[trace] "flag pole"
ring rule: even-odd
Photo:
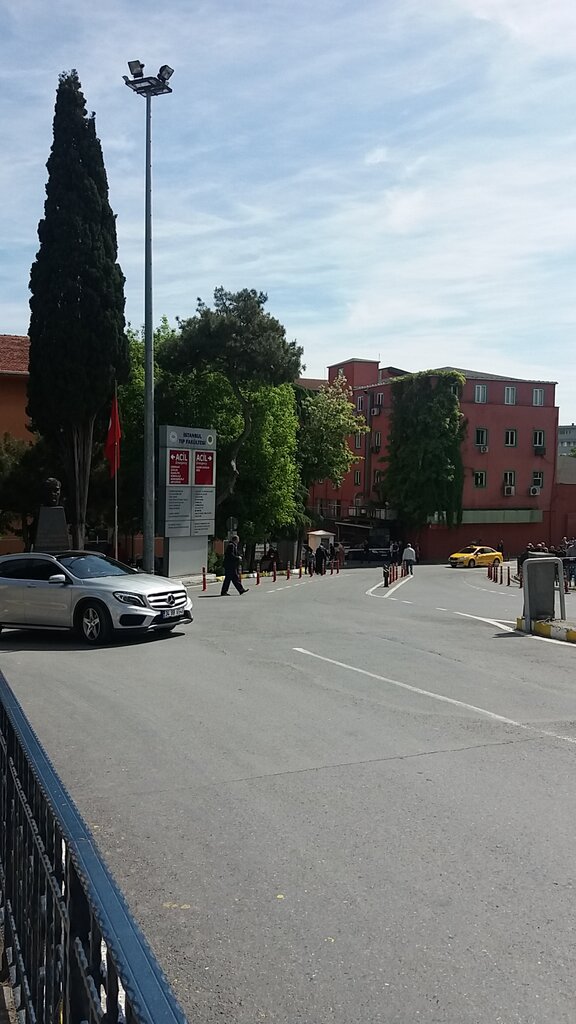
[[[116,436],[114,443],[114,529],[114,556],[117,561],[118,559],[118,440]],[[117,405],[117,383],[115,380],[115,401]]]

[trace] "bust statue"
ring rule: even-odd
[[[45,508],[47,506],[49,507],[60,506],[61,484],[58,479],[51,477],[44,482],[42,492],[42,504]]]

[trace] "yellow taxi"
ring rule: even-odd
[[[503,557],[501,553],[491,547],[485,546],[468,545],[450,556],[449,563],[452,567],[457,567],[464,566],[470,568],[477,566],[498,565],[503,561]]]

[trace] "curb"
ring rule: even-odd
[[[525,625],[525,621],[523,617],[517,617],[517,631],[526,632],[550,639],[558,640],[570,643],[576,643],[576,624],[569,624],[560,620],[556,621],[546,621],[532,620],[530,624],[530,630],[526,630]]]

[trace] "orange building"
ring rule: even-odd
[[[0,437],[7,433],[14,437],[31,442],[32,438],[27,428],[28,419],[26,415],[27,393],[29,339],[25,336],[0,335]]]

